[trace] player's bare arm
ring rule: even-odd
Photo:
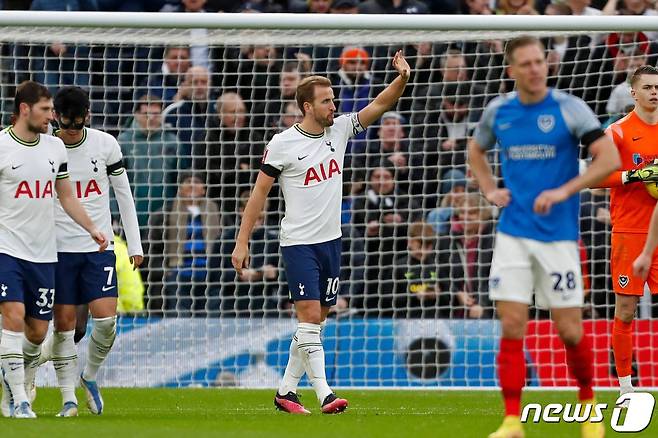
[[[478,144],[476,140],[470,139],[468,146],[468,162],[472,173],[477,181],[481,191],[489,202],[499,207],[504,207],[508,205],[511,200],[511,195],[509,190],[505,188],[498,188],[489,163],[486,156],[486,151]]]
[[[236,239],[236,244],[232,256],[232,264],[239,275],[242,275],[242,269],[249,267],[249,252],[248,245],[251,234],[257,219],[264,207],[269,192],[276,179],[260,171],[253,190],[249,198],[242,216],[239,233]]]
[[[74,195],[68,178],[61,178],[56,181],[55,186],[59,200],[66,213],[88,232],[95,242],[99,244],[99,252],[103,251],[108,247],[109,242],[102,232],[99,231],[96,226],[87,214],[80,202]]]
[[[609,137],[604,135],[595,141],[589,147],[593,158],[592,163],[583,174],[572,179],[560,187],[542,192],[536,199],[534,205],[534,211],[538,214],[548,214],[552,206],[567,199],[574,194],[585,188],[594,186],[616,170],[621,166],[621,161],[618,150]]]
[[[380,93],[377,97],[358,113],[360,123],[364,128],[369,126],[381,117],[385,112],[391,108],[403,93],[410,76],[411,69],[400,50],[394,56],[392,63],[393,67],[398,71],[399,76]]]

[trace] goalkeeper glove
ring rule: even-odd
[[[625,183],[640,182],[658,182],[658,164],[654,162],[644,167],[639,169],[631,170],[625,172]]]

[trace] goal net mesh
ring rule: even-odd
[[[487,102],[514,87],[506,73],[502,51],[506,40],[524,31],[484,32],[336,30],[290,30],[28,27],[5,26],[0,30],[2,79],[1,96],[3,126],[10,123],[15,86],[28,78],[44,83],[54,92],[63,85],[78,85],[89,91],[91,103],[90,127],[107,131],[119,139],[134,194],[146,257],[140,272],[143,285],[119,277],[121,315],[117,342],[98,379],[105,386],[213,386],[276,387],[287,362],[289,342],[296,325],[278,245],[278,230],[285,206],[276,184],[251,242],[251,265],[241,277],[235,274],[230,261],[242,208],[257,175],[265,145],[276,134],[302,120],[294,98],[296,83],[309,74],[327,75],[333,82],[338,114],[360,111],[396,74],[390,60],[400,48],[414,71],[403,97],[381,120],[350,142],[344,170],[342,270],[338,287],[340,299],[323,333],[329,383],[333,386],[395,387],[496,386],[495,359],[500,331],[488,293],[488,278],[498,211],[482,199],[465,162],[465,146]],[[583,98],[607,126],[634,107],[627,81],[629,72],[641,64],[656,65],[658,50],[654,33],[536,32],[547,47],[551,86]],[[609,336],[614,306],[609,263],[610,229],[608,194],[604,189],[581,193],[581,256],[586,288],[585,329],[595,335],[595,384],[605,386],[615,383]],[[538,386],[570,386],[564,352],[546,312],[532,307],[527,340],[528,384]],[[643,298],[635,330],[637,372],[642,386],[658,386],[657,328],[651,318],[658,310],[649,297]],[[53,384],[55,374],[49,369],[40,378]],[[117,235],[121,235],[118,212],[113,206]],[[495,150],[490,158],[497,170]]]

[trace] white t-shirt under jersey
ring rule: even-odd
[[[37,140],[30,143],[19,139],[10,127],[0,131],[0,252],[23,260],[39,263],[57,262],[57,250],[55,234],[54,204],[56,195],[55,180],[68,177],[67,166],[67,155],[63,142],[57,138],[40,133]]]
[[[66,145],[66,150],[68,154],[68,167],[73,193],[79,199],[85,210],[100,231],[109,239],[113,234],[111,221],[109,192],[111,187],[108,173],[116,172],[118,174],[124,171],[122,163],[122,155],[120,147],[115,138],[111,135],[95,129],[85,128],[81,141],[73,145]],[[89,233],[66,214],[58,201],[55,209],[57,244],[58,252],[98,252],[98,244],[90,238]],[[112,244],[107,249],[113,249]]]
[[[274,136],[267,146],[263,159],[262,170],[270,176],[277,176],[285,202],[285,215],[281,223],[280,246],[323,243],[341,237],[341,209],[344,157],[348,140],[364,130],[358,119],[357,112],[336,117],[332,126],[325,129],[323,134],[315,135],[304,132],[298,124]]]

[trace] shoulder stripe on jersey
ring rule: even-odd
[[[65,143],[66,148],[69,149],[75,148],[80,146],[81,145],[86,141],[87,137],[87,128],[83,128],[83,132],[82,137],[80,141],[72,144],[69,144]],[[61,132],[61,129],[56,132]]]
[[[294,125],[293,125],[296,129],[298,132],[307,137],[312,138],[321,138],[324,136],[324,132],[320,134],[312,134],[305,131],[300,127],[298,123]]]
[[[122,168],[120,170],[112,172],[112,173],[108,175],[112,176],[119,176],[125,172],[125,170],[126,169]]]
[[[14,133],[12,127],[10,126],[7,130],[7,131],[14,141],[15,141],[22,145],[31,147],[34,146],[38,145],[40,140],[40,134],[38,135],[37,136],[36,140],[32,141],[33,142],[28,142],[21,139]]]
[[[68,172],[63,174],[58,174],[56,177],[57,180],[62,179],[69,178],[69,174]]]
[[[124,161],[120,160],[115,163],[106,166],[106,171],[108,175],[113,174],[118,171],[124,168],[123,162]]]

